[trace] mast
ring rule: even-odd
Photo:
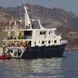
[[[32,27],[31,28],[31,23],[29,15],[27,11],[27,7],[25,2],[24,4],[24,8],[25,12],[25,28],[27,29],[31,29]]]

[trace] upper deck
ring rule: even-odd
[[[10,47],[17,45],[22,45],[23,42],[26,42],[24,43],[25,47],[29,42],[30,46],[41,46],[46,45],[47,46],[52,45],[56,45],[60,44],[61,36],[62,35],[56,35],[55,31],[58,29],[54,28],[47,29],[43,27],[40,21],[40,19],[30,19],[29,15],[27,11],[27,8],[24,4],[25,16],[25,20],[13,20],[9,22],[9,27],[8,25],[4,31],[6,34],[5,38],[4,38],[3,42],[9,46],[12,46]],[[34,22],[36,21],[38,24],[35,25]]]

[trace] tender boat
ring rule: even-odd
[[[5,55],[7,56],[2,55],[1,57],[0,55],[0,60],[12,59],[11,58],[11,56],[9,55]]]

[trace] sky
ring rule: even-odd
[[[0,0],[0,6],[7,7],[14,7],[20,5],[21,5],[25,2],[31,4],[31,3],[34,4],[44,6],[50,8],[55,8],[53,7],[64,9],[68,11],[71,11],[77,15],[78,15],[78,0]]]

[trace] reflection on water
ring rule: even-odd
[[[0,71],[2,71],[2,73],[0,73],[0,76],[3,77],[10,78],[8,77],[15,78],[20,77],[20,78],[35,77],[41,77],[39,76],[44,77],[55,77],[60,75],[61,71],[60,72],[61,64],[61,60],[63,59],[59,58],[60,59],[56,58],[52,58],[54,59],[44,59],[30,60],[22,60],[18,59],[17,61],[17,59],[15,60],[11,59],[13,60],[3,61],[0,62],[2,65],[0,65]]]
[[[65,52],[65,56],[67,56],[63,58],[59,58],[43,59],[39,59],[29,60],[15,59],[3,61],[0,61],[0,78],[78,78],[78,68],[77,70],[78,63],[77,61],[78,57],[78,53],[77,51],[75,52]]]

